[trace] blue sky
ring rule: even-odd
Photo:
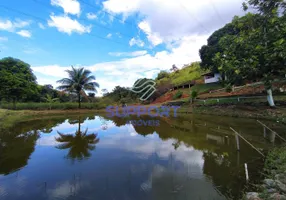
[[[71,66],[84,67],[92,71],[100,85],[99,96],[101,88],[111,91],[115,85],[130,86],[139,78],[145,77],[154,78],[160,70],[168,70],[175,63],[179,68],[185,64],[200,60],[198,52],[199,48],[206,43],[206,39],[212,32],[231,20],[234,15],[240,15],[244,14],[241,8],[242,0],[203,0],[199,1],[181,0],[24,0],[2,0],[0,4],[0,58],[10,56],[18,58],[30,64],[36,75],[39,84],[50,84],[57,86],[56,81],[66,76],[64,71]]]

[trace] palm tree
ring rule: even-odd
[[[83,133],[80,129],[80,123],[79,121],[79,126],[77,131],[73,134],[65,134],[58,132],[59,136],[60,137],[55,138],[57,142],[63,143],[59,145],[55,148],[62,149],[69,149],[69,151],[67,157],[73,160],[82,160],[85,158],[89,158],[91,155],[90,151],[94,150],[96,145],[99,141],[98,137],[97,139],[97,134],[87,134],[88,130],[87,128]]]
[[[68,74],[68,78],[64,78],[60,80],[57,81],[57,82],[62,84],[62,85],[58,87],[58,89],[70,92],[74,92],[77,94],[78,100],[78,108],[80,108],[81,104],[80,105],[81,99],[81,94],[84,90],[97,92],[96,88],[100,86],[99,85],[97,82],[94,82],[95,78],[95,76],[91,75],[91,71],[81,68],[77,69],[72,66],[72,69],[70,70],[66,70],[66,71]]]

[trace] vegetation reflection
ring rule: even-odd
[[[69,149],[69,151],[67,155],[67,158],[72,160],[73,161],[78,160],[78,161],[89,158],[91,155],[91,151],[95,149],[96,145],[99,141],[99,139],[96,134],[92,133],[93,134],[88,134],[88,130],[87,127],[85,131],[81,131],[81,121],[79,117],[78,124],[78,128],[75,133],[76,134],[64,134],[58,131],[58,133],[59,137],[55,137],[56,141],[61,143],[60,145],[56,146],[56,148],[61,149]]]

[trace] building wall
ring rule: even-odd
[[[204,79],[206,84],[211,83],[219,82],[219,80],[221,77],[222,76],[218,73],[216,73],[215,72],[214,77],[210,78],[205,76]]]

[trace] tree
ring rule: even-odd
[[[81,68],[77,69],[72,66],[72,69],[70,70],[66,70],[66,71],[68,74],[68,78],[64,78],[56,82],[63,84],[62,85],[58,87],[58,89],[66,91],[77,94],[78,102],[78,108],[82,107],[81,106],[81,93],[85,90],[97,92],[96,88],[100,86],[99,85],[98,83],[93,80],[95,80],[95,76],[91,75],[91,71]]]
[[[173,64],[171,69],[169,70],[175,72],[179,70],[178,67],[177,68],[175,64]]]
[[[169,77],[169,73],[165,71],[160,71],[157,76],[156,80],[160,80],[164,78],[168,78]]]
[[[52,95],[51,97],[48,93],[44,99],[49,105],[49,109],[51,110],[51,107],[52,103],[53,103],[59,100],[59,98],[52,98]]]
[[[93,98],[95,97],[95,93],[88,93],[88,97]]]
[[[89,158],[91,155],[90,151],[94,150],[96,145],[99,141],[98,137],[97,139],[97,134],[87,134],[88,130],[87,128],[85,131],[81,131],[80,126],[81,128],[80,120],[79,118],[78,124],[78,128],[75,133],[76,134],[65,134],[58,132],[59,136],[59,137],[56,138],[56,141],[62,143],[55,148],[62,149],[69,149],[69,151],[67,157],[73,161],[76,160],[82,160],[85,158]]]
[[[234,27],[232,23],[228,23],[230,24],[227,24],[222,28],[216,31],[209,37],[207,41],[207,45],[202,46],[202,47],[199,51],[201,62],[200,64],[202,69],[211,71],[214,73],[218,72],[218,67],[216,63],[215,63],[213,59],[217,53],[221,53],[223,50],[224,49],[220,46],[219,42],[222,37],[226,35],[236,35],[238,32],[238,30],[234,29]]]
[[[16,108],[16,102],[23,99],[29,97],[27,96],[32,95],[37,92],[37,89],[36,78],[31,69],[29,64],[26,63],[18,59],[12,58],[13,57],[8,57],[0,60],[0,81],[1,85],[0,90],[0,96],[5,98],[9,100],[12,100],[14,109]]]
[[[272,94],[272,83],[275,78],[281,78],[285,76],[286,48],[286,43],[285,39],[286,31],[285,8],[279,0],[275,1],[271,1],[251,0],[247,3],[257,10],[260,14],[248,14],[241,18],[235,17],[232,22],[235,28],[239,30],[238,35],[226,35],[221,38],[219,43],[223,50],[215,55],[214,61],[219,66],[219,70],[227,74],[228,77],[232,77],[232,82],[236,80],[250,80],[259,79],[263,81],[267,94],[267,98],[268,102],[271,107],[275,106]],[[247,4],[243,4],[245,8],[247,8]],[[280,15],[277,10],[284,14]]]

